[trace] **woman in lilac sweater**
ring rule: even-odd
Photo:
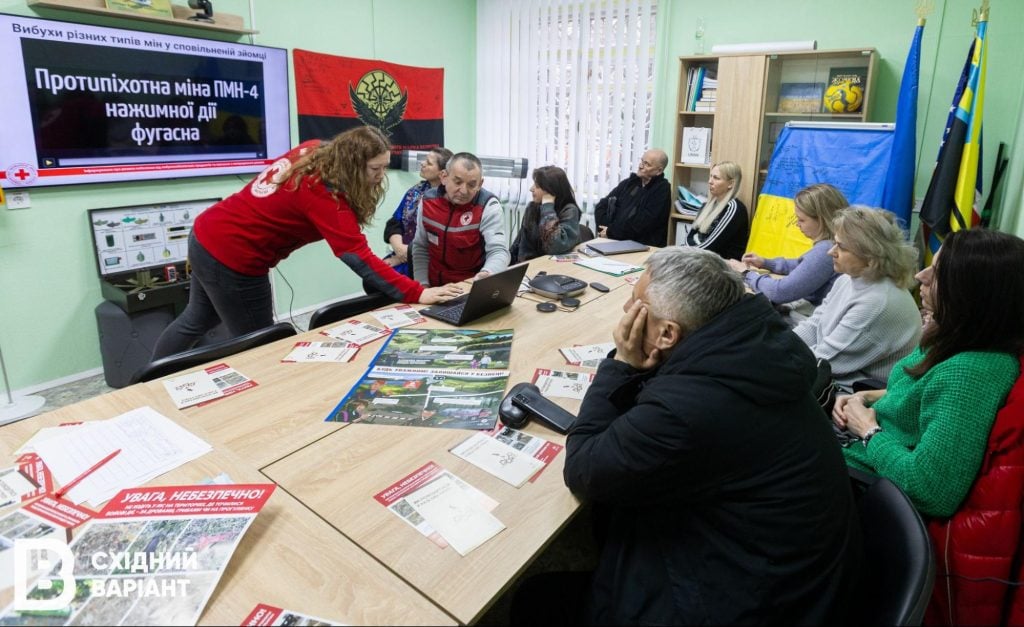
[[[813,308],[820,304],[831,288],[837,275],[828,252],[832,245],[834,215],[849,204],[841,192],[830,184],[818,183],[807,187],[799,191],[794,198],[796,223],[801,232],[813,242],[812,248],[798,259],[777,258],[767,259],[753,253],[744,254],[742,261],[729,260],[730,267],[742,274],[747,285],[756,293],[762,293],[774,304],[789,303],[803,299],[810,304],[803,313],[807,316]],[[782,276],[778,278],[756,272],[759,267]]]

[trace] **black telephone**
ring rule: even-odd
[[[564,275],[558,274],[547,274],[542,272],[537,274],[534,278],[529,281],[529,286],[532,291],[545,297],[558,299],[575,296],[582,293],[586,289],[587,283],[578,279]]]
[[[556,404],[544,396],[536,385],[524,381],[514,386],[502,401],[499,407],[499,416],[503,424],[516,429],[520,429],[526,425],[531,418],[560,433],[566,434],[576,421],[576,416]]]

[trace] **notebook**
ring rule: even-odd
[[[504,270],[473,282],[468,293],[445,303],[429,306],[419,312],[424,315],[457,326],[461,326],[486,315],[511,305],[515,298],[528,266],[528,262],[515,265]]]
[[[600,254],[605,255],[612,255],[647,251],[649,247],[641,243],[631,240],[616,241],[597,242],[588,242],[586,246]]]

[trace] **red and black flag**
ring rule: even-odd
[[[328,139],[340,132],[362,125],[375,126],[388,136],[392,144],[392,167],[397,167],[402,150],[424,150],[443,145],[443,94],[444,68],[421,68],[371,60],[342,57],[295,49],[293,53],[296,81],[296,94],[300,142],[316,138]]]

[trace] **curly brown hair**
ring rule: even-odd
[[[367,162],[373,158],[390,151],[390,144],[387,138],[379,129],[365,125],[341,133],[330,140],[323,142],[315,149],[305,154],[284,173],[281,180],[287,180],[289,190],[295,190],[307,177],[313,182],[322,182],[336,198],[339,193],[343,195],[356,216],[359,226],[364,227],[370,223],[377,207],[383,199],[387,190],[387,177],[379,184],[370,183],[367,174]]]

